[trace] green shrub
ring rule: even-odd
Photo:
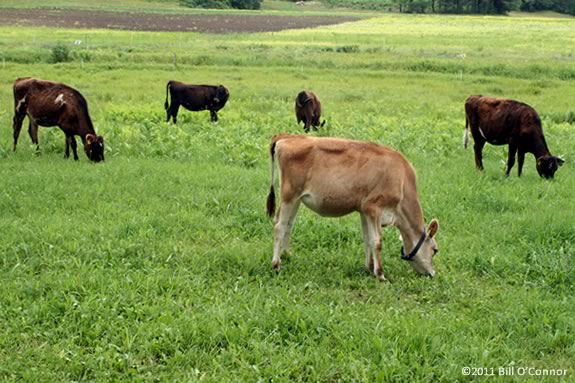
[[[341,46],[336,48],[336,52],[341,53],[358,53],[359,51],[359,46],[357,45],[344,45],[346,46]]]
[[[228,8],[245,9],[260,9],[261,3],[262,0],[181,0],[181,4],[188,7],[197,8],[209,8],[224,9]]]
[[[181,4],[187,7],[196,8],[209,8],[222,9],[229,8],[229,0],[181,0]]]
[[[261,5],[261,0],[231,0],[230,3],[232,8],[243,9],[260,9]]]
[[[51,63],[57,63],[70,61],[70,50],[66,44],[59,42],[51,49]]]

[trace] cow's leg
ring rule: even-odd
[[[210,110],[211,120],[213,122],[217,122],[218,120],[218,119],[216,111]]]
[[[523,164],[524,164],[525,152],[520,149],[518,151],[518,177],[521,177]]]
[[[320,116],[314,115],[313,117],[312,126],[315,131],[318,131],[318,127],[320,126],[319,117]]]
[[[288,220],[286,224],[286,229],[282,238],[281,250],[285,256],[289,251],[290,239],[293,227],[294,222],[300,205],[300,200],[293,202],[295,206],[291,207],[292,211]]]
[[[170,104],[166,110],[167,116],[166,122],[169,122],[171,117],[171,106]]]
[[[180,109],[180,104],[175,104],[172,100],[172,122],[173,120],[175,125],[176,121],[178,121],[178,112]]]
[[[313,115],[310,110],[306,110],[310,108],[306,108],[305,115],[305,126],[304,128],[305,132],[309,132],[311,128],[311,126],[313,122]]]
[[[274,243],[272,265],[275,270],[279,270],[281,262],[281,254],[282,250],[288,250],[282,246],[287,246],[289,243],[289,237],[292,226],[296,216],[300,201],[295,199],[291,201],[281,201],[279,210],[276,217],[274,228]]]
[[[69,154],[70,144],[69,138],[67,135],[65,138],[65,151],[64,158],[67,159],[69,158]]]
[[[511,170],[515,163],[515,161],[517,150],[517,145],[516,145],[512,142],[510,142],[508,150],[509,150],[508,155],[508,161],[507,165],[506,176],[509,176]]]
[[[77,152],[77,143],[75,138],[74,135],[71,135],[66,138],[69,140],[72,150],[74,158],[74,160],[78,161],[79,160]]]
[[[34,123],[30,120],[28,130],[32,143],[36,145],[36,149],[37,153],[39,151],[38,132],[38,125]]]
[[[16,151],[17,142],[18,140],[22,125],[25,114],[21,114],[17,112],[16,112],[13,118],[13,151]]]
[[[71,145],[74,158],[74,160],[78,160],[79,159],[77,153],[77,146],[75,138],[73,135],[66,135],[66,142],[65,153],[64,157],[65,159],[69,158],[70,152],[69,150]]]
[[[369,247],[371,255],[373,262],[373,267],[372,271],[377,278],[382,281],[386,280],[382,269],[381,256],[381,250],[382,246],[381,239],[381,226],[379,217],[382,215],[376,212],[372,212],[371,214],[366,214],[366,220],[368,232],[369,240]]]
[[[172,100],[172,102],[169,108],[168,109],[168,117],[167,121],[168,123],[171,115],[172,119],[172,120],[174,124],[177,122],[177,116],[179,109],[180,105]]]
[[[366,216],[362,213],[360,213],[364,246],[365,258],[365,266],[368,272],[373,272],[373,258],[370,250],[369,235],[367,220]]]
[[[475,161],[477,169],[481,170],[485,169],[483,168],[482,159],[482,152],[485,142],[484,140],[480,139],[474,139],[475,142],[474,145]]]

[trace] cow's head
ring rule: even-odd
[[[101,136],[97,136],[93,134],[87,134],[85,138],[84,148],[87,155],[90,160],[96,162],[104,161],[104,138]]]
[[[215,95],[213,100],[215,105],[223,106],[227,101],[229,97],[229,93],[226,87],[225,87],[221,85],[216,88],[216,90]]]
[[[555,173],[560,166],[563,165],[564,161],[563,159],[549,155],[546,155],[538,158],[536,164],[537,170],[540,176],[547,179],[553,178]]]
[[[420,246],[415,255],[410,259],[410,263],[416,272],[422,275],[433,277],[435,274],[433,267],[432,261],[438,250],[438,248],[434,237],[438,230],[439,226],[437,220],[433,219],[426,230]]]

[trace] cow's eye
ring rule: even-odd
[[[439,250],[436,248],[434,248],[433,251],[433,256],[435,256],[438,252]]]

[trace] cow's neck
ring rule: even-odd
[[[96,135],[91,121],[89,116],[85,116],[85,117],[80,119],[78,129],[78,133],[81,137],[84,141],[87,134],[91,134]]]
[[[403,243],[403,247],[406,254],[409,254],[415,247],[421,237],[422,233],[425,229],[425,226],[423,218],[423,214],[418,200],[416,199],[413,201],[403,201],[409,203],[403,203],[401,208],[399,210],[399,216],[396,221],[396,225],[400,231]]]
[[[541,135],[536,138],[534,142],[533,152],[536,158],[540,158],[541,157],[550,155],[550,153],[546,144],[544,137]]]

